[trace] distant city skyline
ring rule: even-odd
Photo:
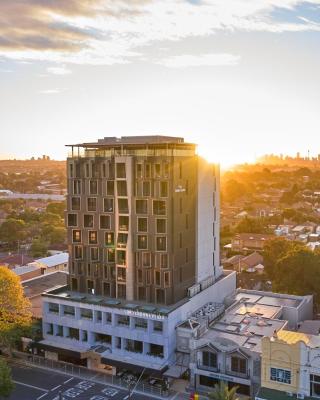
[[[26,2],[0,2],[0,15],[5,16],[5,22],[0,25],[0,51],[0,79],[1,157],[29,158],[46,154],[55,159],[65,159],[67,152],[64,144],[94,140],[106,136],[161,134],[184,137],[188,140],[199,144],[199,152],[209,159],[227,165],[252,160],[266,153],[281,153],[292,154],[309,149],[316,155],[320,146],[320,119],[319,115],[320,93],[320,55],[319,50],[320,28],[320,0],[306,2],[298,0],[265,0],[257,1],[237,0],[226,3],[219,0],[123,0],[118,2],[73,0],[53,2],[30,0]]]

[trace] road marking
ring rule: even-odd
[[[14,383],[24,386],[35,389],[39,390],[43,392],[47,393],[50,391],[39,387],[27,384],[17,381],[13,380]]]
[[[48,395],[48,393],[44,393],[44,394],[40,396],[35,400],[39,400],[43,397]]]
[[[127,400],[129,397],[129,395],[128,395],[124,397],[123,400]]]
[[[50,390],[51,391],[53,391],[59,388],[60,386],[61,388],[61,384],[57,386]]]
[[[71,378],[65,381],[64,384],[66,384],[73,380],[74,378],[75,377],[71,377]]]

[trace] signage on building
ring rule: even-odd
[[[151,313],[144,312],[138,311],[129,310],[125,310],[125,313],[130,316],[133,316],[141,318],[155,319],[160,320],[164,320],[165,318],[163,315]]]

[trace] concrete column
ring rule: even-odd
[[[59,317],[63,317],[64,313],[64,305],[63,304],[59,304]]]
[[[107,324],[106,313],[104,312],[102,312],[102,324],[105,325]]]
[[[58,325],[57,324],[53,324],[53,335],[56,336],[57,336],[58,330]]]
[[[80,311],[80,307],[75,307],[75,319],[77,320],[81,319]]]
[[[89,331],[88,332],[88,344],[92,346],[93,345],[95,344],[95,334],[93,332]]]
[[[148,335],[151,335],[153,332],[153,320],[149,319],[147,321],[147,329]]]
[[[143,354],[146,355],[147,355],[147,354],[150,350],[150,344],[146,342],[143,342]]]
[[[121,351],[125,351],[126,345],[126,340],[128,339],[122,338],[121,339]]]
[[[135,328],[135,324],[134,317],[129,317],[129,328],[132,330],[136,329]]]
[[[113,328],[114,327],[117,325],[117,315],[115,313],[111,313],[111,322],[112,320],[111,324]]]

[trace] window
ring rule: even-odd
[[[98,261],[99,257],[99,249],[97,247],[94,247],[90,248],[90,255],[91,261]]]
[[[111,227],[111,219],[109,215],[100,215],[100,229],[110,229]]]
[[[161,234],[166,233],[166,219],[156,219],[156,233]]]
[[[126,280],[126,268],[117,268],[117,279],[118,281],[122,281],[125,282]]]
[[[81,181],[79,180],[74,180],[73,183],[73,194],[78,195],[82,194],[81,193]]]
[[[147,214],[148,212],[148,206],[147,200],[136,200],[136,214]]]
[[[189,261],[189,251],[187,247],[185,250],[185,262],[188,263]]]
[[[154,169],[155,167],[154,172],[155,178],[160,178],[161,176],[161,165],[158,163],[156,163]]]
[[[151,185],[150,181],[144,181],[142,185],[143,185],[142,187],[143,195],[144,197],[148,197],[151,196]]]
[[[238,357],[231,357],[231,371],[243,374],[246,374],[247,372],[247,364],[246,359]]]
[[[82,246],[77,245],[75,246],[74,247],[74,255],[75,259],[82,259],[83,255],[83,251]]]
[[[87,280],[87,292],[91,294],[94,294],[95,291],[94,286],[94,282],[91,280]]]
[[[118,181],[117,184],[117,195],[120,196],[127,196],[127,182],[125,181]]]
[[[49,311],[50,313],[59,314],[59,304],[53,303],[48,303],[49,309]]]
[[[145,267],[150,267],[151,265],[151,254],[147,252],[143,253],[142,254],[142,266]]]
[[[146,270],[146,276],[145,274],[146,278],[146,284],[149,285],[151,284],[151,272],[150,270]]]
[[[122,315],[118,315],[118,325],[124,325],[129,326],[130,322],[130,320],[129,316]],[[119,288],[119,286],[124,286],[122,285],[118,285],[118,290]]]
[[[110,283],[106,282],[104,282],[103,285],[103,292],[104,296],[105,296],[109,297],[110,295]]]
[[[125,163],[117,163],[116,166],[116,174],[117,178],[124,179],[126,178],[126,172]]]
[[[115,249],[107,249],[107,262],[112,263],[116,262],[115,261]]]
[[[112,232],[106,232],[105,235],[105,245],[109,246],[113,246],[114,244],[114,233]]]
[[[128,204],[128,200],[127,199],[119,198],[118,201],[118,210],[120,214],[128,214],[129,212]]]
[[[119,216],[119,230],[122,231],[128,231],[129,229],[129,217],[127,216]]]
[[[136,174],[137,176],[135,177],[139,178],[142,178],[143,176],[143,172],[142,163],[141,165],[140,163],[136,165]]]
[[[140,318],[135,318],[135,328],[142,329],[146,330],[147,328],[148,323],[146,319]]]
[[[155,285],[156,285],[160,286],[161,282],[161,278],[160,271],[155,271]]]
[[[128,234],[124,233],[119,233],[118,236],[117,244],[119,247],[123,247],[126,246],[128,237]]]
[[[68,225],[69,227],[76,226],[77,226],[77,214],[68,214]]]
[[[106,189],[107,189],[106,191],[108,196],[114,196],[114,181],[107,181],[107,185]]]
[[[137,277],[138,283],[143,283],[143,271],[140,269],[138,269],[137,273]]]
[[[77,243],[81,242],[81,231],[79,230],[74,230],[73,229],[72,236],[73,243]]]
[[[98,185],[97,180],[90,180],[89,185],[89,192],[91,195],[94,194],[98,194]]]
[[[169,287],[170,285],[170,272],[164,272],[164,287]]]
[[[74,167],[72,163],[70,163],[69,166],[69,177],[73,178],[74,177],[73,174],[73,167]]]
[[[166,202],[163,200],[154,200],[153,203],[153,214],[156,215],[166,215]]]
[[[147,249],[148,245],[147,235],[138,235],[137,241],[137,245],[139,250],[143,250]]]
[[[165,291],[162,289],[156,289],[156,302],[161,304],[165,303]]]
[[[278,368],[271,368],[270,371],[270,380],[278,382],[287,384],[291,384],[291,371]]]
[[[179,233],[179,247],[182,248],[183,246],[182,240],[183,241],[182,233]]]
[[[71,209],[74,211],[79,211],[80,209],[80,197],[72,197],[71,200]]]
[[[85,176],[88,178],[90,176],[89,165],[87,162],[85,165]]]
[[[160,197],[168,197],[168,182],[166,181],[161,181],[160,184]]]
[[[208,367],[213,368],[217,368],[217,356],[215,353],[209,352],[203,352],[202,355],[202,365]]]
[[[107,177],[107,168],[105,163],[103,163],[102,166],[102,177],[105,178]]]
[[[80,312],[81,318],[88,319],[92,320],[93,318],[93,313],[91,309],[81,308],[80,307]]]
[[[113,198],[104,198],[103,203],[104,212],[113,212],[114,210],[114,202]]]
[[[164,171],[163,173],[165,178],[168,178],[169,176],[169,165],[168,163],[164,163],[163,166],[163,171]]]
[[[166,254],[162,254],[158,255],[160,256],[160,268],[164,268],[162,269],[168,268],[168,255]]]
[[[166,237],[164,236],[160,236],[156,237],[156,251],[166,251]]]
[[[320,376],[316,375],[310,375],[310,389],[311,391],[310,396],[319,397],[320,397]]]
[[[126,251],[124,250],[117,250],[117,264],[122,265],[126,265]]]
[[[124,284],[118,284],[117,286],[118,294],[118,298],[126,298],[126,285]]]
[[[75,316],[75,308],[72,306],[64,305],[63,308],[63,314],[69,316]]]
[[[145,163],[145,178],[150,178],[151,176],[151,166],[148,162],[146,165]]]
[[[138,300],[143,301],[147,300],[146,299],[146,291],[145,287],[138,287]]]
[[[89,231],[89,244],[97,244],[97,231]]]
[[[94,224],[94,219],[93,215],[85,214],[84,217],[84,227],[87,228],[93,228]]]
[[[87,210],[90,211],[96,211],[97,207],[97,199],[92,197],[89,197],[87,200]]]
[[[138,232],[147,232],[148,230],[148,219],[143,217],[138,217]]]

